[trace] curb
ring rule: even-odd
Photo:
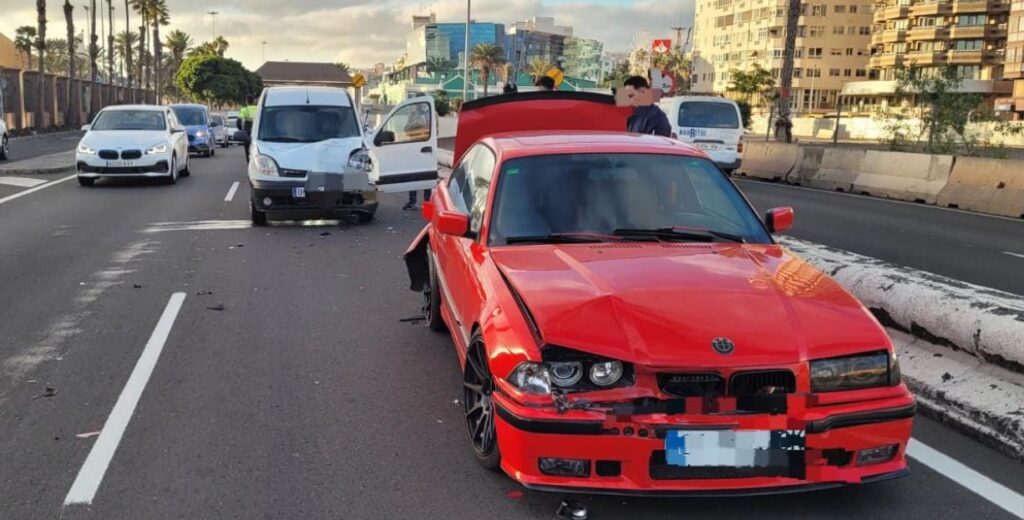
[[[56,167],[34,168],[4,168],[0,167],[0,176],[34,175],[48,175],[66,173],[72,173],[76,171],[76,168],[73,164]]]
[[[8,163],[0,163],[0,176],[9,175],[40,175],[76,172],[74,150],[65,151],[18,160]]]

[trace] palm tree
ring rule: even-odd
[[[142,24],[139,28],[138,65],[138,83],[140,88],[145,88],[147,85],[146,68],[147,40],[147,33],[149,18],[149,12],[150,0],[131,0],[132,7],[141,18]]]
[[[38,53],[38,70],[37,93],[35,111],[35,126],[37,130],[43,130],[43,101],[45,97],[45,73],[44,75],[46,42],[45,38],[46,32],[46,0],[37,0],[36,4],[37,12],[37,17],[36,46]]]
[[[493,69],[501,65],[505,62],[503,50],[495,44],[485,43],[480,43],[471,50],[470,61],[471,65],[480,69],[480,79],[483,83],[483,95],[487,96],[488,87],[490,74]]]
[[[23,26],[16,29],[16,37],[14,41],[15,48],[27,58],[27,68],[32,70],[33,49],[35,48],[36,28],[31,26]]]
[[[122,64],[122,68],[129,87],[131,88],[134,69],[133,56],[133,51],[138,43],[138,34],[132,31],[122,31],[115,36],[115,47]]]
[[[222,36],[217,36],[213,41],[213,47],[218,56],[223,57],[228,49],[229,47],[229,42]]]
[[[175,90],[174,83],[174,78],[188,52],[192,47],[193,42],[190,36],[185,32],[178,30],[172,30],[165,38],[163,44],[167,48],[168,54],[166,61],[166,66],[167,78],[165,82],[165,88],[168,90]]]
[[[554,66],[549,62],[540,57],[535,57],[528,63],[528,71],[534,82],[535,81],[542,76],[546,75],[549,70]]]
[[[126,35],[122,40],[123,47],[119,47],[124,51],[122,55],[122,71],[126,79],[128,88],[132,88],[131,57],[134,41],[129,44],[130,40]],[[130,0],[125,0],[125,30],[123,34],[127,35],[131,34],[130,19]]]
[[[91,18],[90,31],[90,41],[88,49],[88,53],[90,62],[90,81],[95,84],[97,81],[98,72],[97,65],[97,60],[99,53],[98,40],[98,36],[96,32],[96,0],[90,0],[90,14]]]
[[[344,62],[336,62],[334,65],[341,70],[346,73],[346,74],[350,72],[351,68],[350,65]]]
[[[112,4],[112,0],[106,0],[107,3],[108,19],[107,29],[108,27],[107,42],[108,82],[112,85],[114,82],[114,56],[115,52],[114,47],[114,38],[113,13],[114,9]],[[112,102],[115,94],[112,89],[110,92]]]
[[[156,91],[156,95],[157,103],[160,104],[162,85],[162,43],[160,39],[159,27],[162,25],[166,27],[169,23],[169,12],[165,0],[151,0],[149,12],[151,24],[153,28],[153,34],[152,38],[153,48],[153,60],[155,72],[154,84]]]
[[[77,99],[78,89],[74,87],[75,82],[73,81],[76,76],[76,41],[74,31],[73,6],[69,0],[65,0],[63,8],[66,24],[67,32],[68,70],[69,78],[67,92],[67,104],[65,116],[65,123],[72,128],[78,128],[79,124],[79,115]]]
[[[424,66],[427,73],[434,77],[439,73],[451,69],[452,65],[451,61],[443,57],[435,56],[427,60]]]

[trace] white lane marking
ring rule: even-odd
[[[915,439],[911,439],[908,444],[907,451],[908,455],[939,473],[1015,516],[1024,519],[1024,497],[961,463]]]
[[[239,182],[235,181],[231,186],[224,200],[226,202],[230,202],[232,201],[239,186]]]
[[[26,187],[31,188],[48,182],[49,181],[34,178],[6,176],[0,176],[0,184],[1,184],[19,187]]]
[[[250,220],[207,220],[205,221],[183,222],[168,222],[154,223],[141,231],[145,233],[154,233],[170,231],[216,230],[244,229],[252,226]]]
[[[1004,254],[1013,256],[1021,258],[1024,258],[1024,254],[1017,253],[1006,251],[1005,250]]]
[[[802,186],[752,179],[753,178],[733,177],[731,178],[739,183],[745,183],[809,191],[826,194],[864,199],[881,202],[905,205],[936,210],[955,212],[973,216],[997,219],[1020,223],[1021,219],[1017,218],[970,211],[957,208],[952,208],[906,201],[862,195],[856,193],[842,192]]]
[[[172,295],[129,378],[105,423],[100,434],[80,470],[64,501],[64,505],[77,504],[91,504],[145,387],[154,369],[186,296],[182,291]]]
[[[59,184],[77,177],[77,174],[73,174],[66,177],[49,182],[6,197],[0,199],[0,204],[5,203],[46,188]]]

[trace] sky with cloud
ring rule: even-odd
[[[229,55],[252,69],[262,64],[263,41],[266,41],[266,60],[344,61],[357,66],[368,66],[378,62],[391,63],[403,53],[412,15],[434,11],[440,21],[459,21],[465,18],[466,1],[461,0],[222,0],[215,2],[204,0],[167,0],[171,13],[171,26],[161,30],[180,29],[190,34],[197,43],[211,38],[210,6],[221,13],[216,18],[216,32],[230,41]],[[691,26],[695,0],[473,0],[473,19],[508,24],[535,16],[554,16],[558,25],[572,25],[576,35],[602,40],[609,51],[628,51],[637,31],[644,30],[661,37],[672,37],[671,25]],[[13,39],[14,29],[22,25],[35,25],[35,0],[0,0],[4,4],[0,32]],[[62,38],[66,32],[61,0],[48,0],[48,34]],[[116,29],[124,30],[124,0],[114,0]],[[81,7],[87,0],[74,0],[76,27],[84,26],[86,14]],[[139,25],[133,14],[132,26]]]

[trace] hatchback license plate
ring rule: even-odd
[[[116,161],[107,161],[107,167],[114,168],[118,168],[135,167],[135,161],[122,160]]]
[[[293,187],[292,192],[292,196],[295,198],[305,198],[306,194],[305,187]]]
[[[665,442],[666,462],[671,465],[691,467],[751,467],[768,465],[771,453],[778,451],[805,451],[805,432],[801,430],[669,430],[666,435]]]

